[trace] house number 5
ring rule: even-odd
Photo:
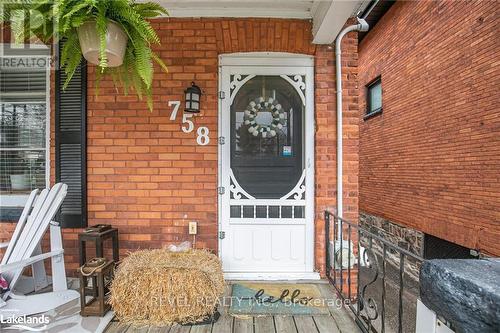
[[[185,133],[190,133],[194,130],[195,126],[192,120],[193,114],[191,113],[183,113],[182,118],[182,123],[181,130]],[[208,145],[210,140],[209,135],[209,128],[204,126],[197,129],[197,136],[196,141],[198,145]],[[172,107],[170,118],[171,121],[175,121],[177,116],[178,111],[181,104],[180,101],[169,101],[168,106]]]
[[[182,122],[183,124],[187,124],[187,126],[183,125],[182,127],[182,131],[185,133],[189,133],[193,131],[194,127],[194,123],[190,119],[193,115],[194,114],[183,113]]]

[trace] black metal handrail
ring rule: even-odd
[[[338,292],[344,303],[349,299],[348,306],[355,316],[356,322],[362,331],[366,333],[377,332],[385,333],[387,326],[386,320],[387,264],[389,263],[396,267],[395,261],[399,262],[398,272],[397,313],[397,333],[403,332],[403,317],[404,313],[403,298],[405,287],[405,260],[409,258],[417,262],[422,262],[422,258],[361,227],[360,225],[347,221],[328,211],[324,211],[325,220],[326,264],[326,275]],[[366,263],[366,269],[374,273],[365,281],[360,280],[361,263]],[[374,240],[378,243],[381,253],[377,254],[374,248]],[[381,281],[381,287],[373,290],[377,281]],[[355,279],[356,287],[355,295],[353,295],[353,278]],[[389,261],[388,253],[394,258],[400,259]],[[344,255],[347,255],[347,263],[344,262]],[[380,291],[380,297],[373,296],[374,292],[377,296]],[[356,258],[352,258],[355,249]],[[347,282],[343,275],[347,273]],[[333,230],[330,228],[333,221]],[[382,260],[379,265],[379,256]],[[365,249],[361,244],[366,245]],[[333,253],[330,253],[333,246]]]

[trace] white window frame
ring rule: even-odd
[[[50,115],[51,111],[50,89],[51,77],[51,71],[49,65],[46,69],[46,96],[45,100],[46,110],[46,121],[45,125],[46,129],[45,146],[45,187],[50,187],[50,174],[51,166],[50,162],[51,150],[51,125],[50,127],[51,119]],[[0,207],[24,207],[29,195],[30,194],[2,194],[0,197]],[[46,64],[50,64],[50,55],[32,55],[34,56],[27,55],[27,57],[46,58]],[[29,148],[23,148],[17,149],[14,150],[33,150]],[[0,42],[0,47],[4,47],[6,45]],[[27,102],[26,104],[34,103],[32,102]],[[0,103],[3,103],[1,99]]]

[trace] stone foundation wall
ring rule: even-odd
[[[424,233],[420,231],[397,224],[381,217],[368,214],[360,210],[360,224],[363,228],[393,244],[418,256],[423,257],[424,245]],[[418,276],[420,267],[420,262],[412,258],[405,257],[405,271],[413,278],[418,280]],[[399,268],[400,261],[399,252],[391,251],[388,247],[386,254],[388,262]],[[383,254],[383,247],[381,242],[374,240],[372,246],[373,252],[378,256],[380,261]],[[369,248],[369,242],[367,237],[361,237],[361,243],[365,248]]]

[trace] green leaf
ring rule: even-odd
[[[153,105],[152,92],[150,87],[146,92],[146,102],[151,113],[153,110]]]
[[[103,76],[104,76],[102,72],[100,71],[96,71],[96,76],[95,93],[96,98],[99,94],[100,86],[100,82]]]
[[[154,59],[167,74],[168,72],[168,68],[165,64],[158,56],[158,55],[153,52],[152,51],[151,55],[153,59],[153,61]]]
[[[97,32],[99,36],[100,43],[99,50],[99,66],[103,68],[107,66],[106,44],[106,39],[107,25],[108,21],[106,15],[106,7],[104,6],[105,2],[102,2],[97,5],[97,11],[96,22]]]
[[[60,59],[60,63],[64,70],[67,76],[64,84],[62,89],[66,89],[76,70],[80,64],[82,59],[82,55],[80,46],[78,38],[76,34],[71,34],[65,42],[62,49]]]
[[[79,11],[89,7],[88,1],[84,1],[84,2],[74,6],[68,13],[62,16],[62,19],[64,19],[63,30],[64,31],[68,30],[72,26],[72,21],[75,19],[81,19],[81,16],[76,15]]]
[[[140,15],[147,18],[152,17],[156,17],[162,14],[165,15],[169,15],[168,11],[159,4],[154,2],[151,2],[147,3],[136,3],[132,4],[133,9]]]

